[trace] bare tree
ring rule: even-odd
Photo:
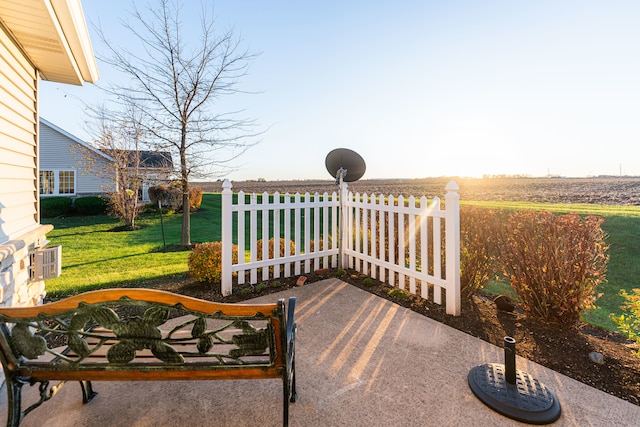
[[[254,120],[238,118],[241,111],[215,111],[216,103],[222,96],[240,93],[237,81],[246,74],[250,61],[256,56],[241,48],[241,42],[230,29],[217,33],[213,17],[203,8],[197,42],[189,44],[184,36],[187,32],[180,18],[180,4],[169,0],[158,0],[158,7],[148,7],[144,14],[135,9],[132,14],[137,25],[123,23],[124,27],[142,47],[137,50],[115,47],[101,34],[110,55],[102,60],[131,77],[130,85],[115,85],[107,89],[116,103],[136,105],[142,113],[141,124],[149,138],[146,142],[155,145],[158,150],[171,150],[179,159],[179,172],[184,208],[180,244],[190,245],[189,181],[192,173],[202,172],[204,167],[218,171],[230,166],[230,162],[252,145],[256,136]]]
[[[111,183],[105,189],[109,207],[109,211],[123,222],[126,229],[131,230],[135,229],[135,221],[140,211],[140,207],[138,199],[145,177],[141,167],[141,139],[143,132],[140,126],[139,119],[140,115],[133,105],[129,105],[125,110],[116,112],[110,111],[103,107],[93,107],[90,111],[96,121],[95,128],[91,130],[95,137],[89,148],[83,149],[84,168]],[[97,150],[108,156],[111,161],[98,163],[98,158],[93,150]]]

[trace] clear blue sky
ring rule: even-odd
[[[223,29],[231,27],[251,51],[259,52],[240,88],[261,94],[238,95],[222,104],[231,108],[241,107],[267,129],[260,142],[236,161],[237,171],[226,176],[231,179],[328,179],[323,159],[331,149],[344,146],[360,153],[368,165],[364,178],[414,178],[436,176],[481,176],[485,174],[511,174],[581,176],[605,174],[640,175],[640,1],[542,1],[374,1],[303,1],[219,0],[215,2],[216,23]],[[42,82],[40,115],[82,139],[91,139],[84,129],[82,100],[92,102],[101,96],[91,85],[78,87]],[[131,0],[83,0],[83,6],[96,54],[106,52],[93,27],[99,24],[115,46],[128,43],[119,19],[127,19]],[[198,28],[200,1],[185,0],[185,31]],[[102,85],[119,77],[103,63],[98,62]],[[135,1],[141,10],[149,2]]]

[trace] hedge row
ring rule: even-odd
[[[40,213],[42,218],[52,218],[61,216],[78,215],[84,216],[99,215],[106,213],[107,204],[106,200],[98,196],[77,197],[74,202],[72,198],[68,197],[40,197]]]

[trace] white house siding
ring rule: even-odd
[[[24,306],[38,304],[44,296],[44,282],[29,282],[29,251],[43,244],[47,233],[53,227],[40,225],[38,215],[38,186],[37,93],[38,75],[35,68],[14,44],[12,40],[0,25],[0,306]]]
[[[114,166],[102,156],[89,149],[74,136],[50,126],[46,123],[41,121],[40,128],[40,171],[50,170],[54,171],[65,170],[74,170],[76,174],[76,193],[71,196],[79,196],[102,193],[106,191],[112,191],[114,184],[113,176],[104,172]]]

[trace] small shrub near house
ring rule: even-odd
[[[222,242],[209,242],[207,243],[197,244],[192,251],[188,260],[189,272],[192,278],[197,282],[214,283],[218,283],[221,281],[222,265]],[[235,244],[232,250],[232,260],[234,264],[238,262],[238,249]]]
[[[52,218],[69,215],[72,211],[72,199],[68,197],[40,197],[40,211],[41,217],[46,218]]]
[[[201,187],[194,186],[189,188],[189,193],[190,209],[193,210],[199,210],[202,203],[203,191]]]
[[[85,197],[80,197],[75,200],[75,207],[76,211],[79,215],[86,216],[90,216],[106,214],[107,210],[107,205],[106,201],[102,198],[98,196],[89,196]]]
[[[156,206],[159,200],[162,206],[167,206],[176,211],[182,211],[182,190],[178,183],[177,185],[159,185],[151,187],[148,190],[149,200]],[[202,202],[203,191],[201,187],[193,186],[189,190],[190,209],[195,210],[200,209]]]
[[[147,192],[148,192],[149,199],[152,204],[157,205],[159,200],[162,206],[168,199],[168,195],[169,191],[168,186],[164,185],[158,185],[154,186],[148,188]]]
[[[603,217],[589,216],[582,218],[577,214],[555,215],[549,212],[521,211],[512,213],[504,226],[501,256],[504,268],[504,273],[521,302],[523,308],[530,316],[567,326],[575,325],[579,321],[581,312],[591,307],[596,300],[595,291],[597,286],[604,281],[609,258],[605,235],[601,227]]]

